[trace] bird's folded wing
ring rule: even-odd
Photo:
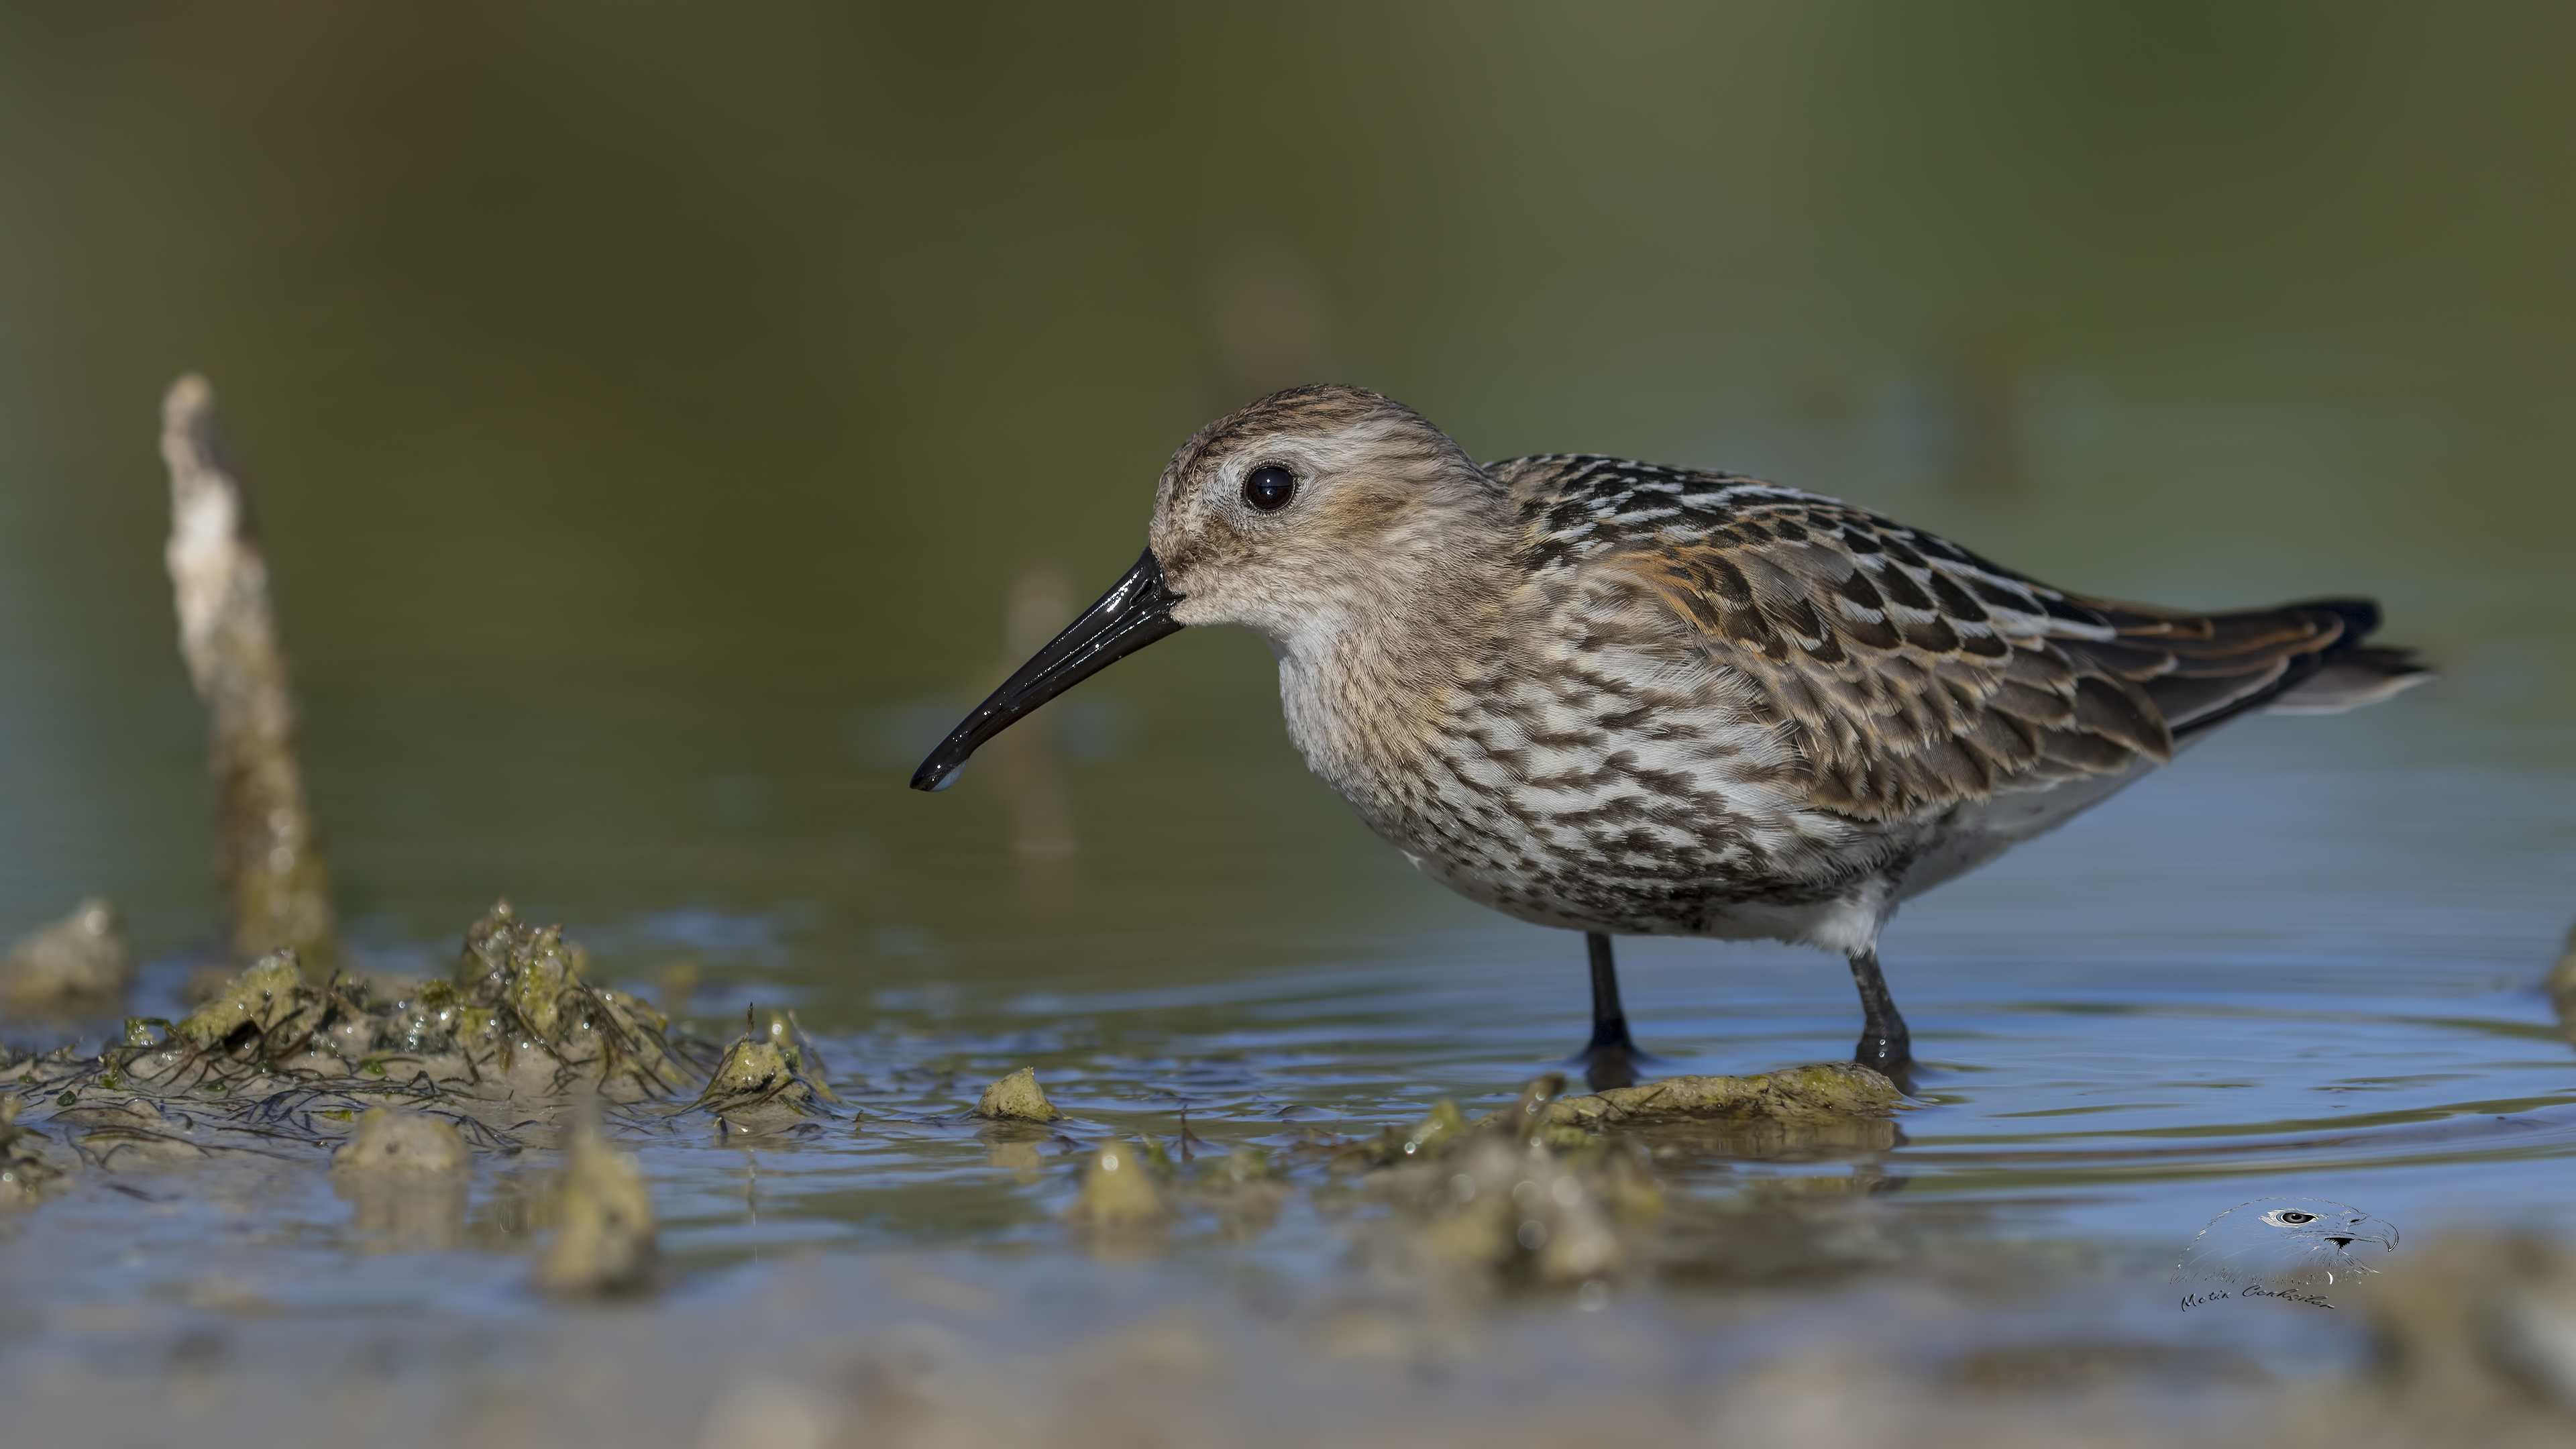
[[[1802,761],[1810,805],[1867,819],[1897,819],[2016,787],[2126,770],[2139,756],[2169,759],[2177,736],[2260,704],[2318,666],[2321,650],[2369,629],[2369,605],[2341,601],[2205,616],[2071,596],[1987,562],[1947,541],[1832,500],[1798,497],[1742,506],[1705,526],[1666,527],[1612,544],[1590,560],[1642,584],[1690,626],[1692,642],[1741,679],[1747,704],[1777,727]]]

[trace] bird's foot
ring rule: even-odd
[[[1900,1081],[1911,1066],[1910,1035],[1900,1019],[1891,1026],[1873,1022],[1866,1025],[1855,1047],[1853,1061]]]
[[[1599,1037],[1568,1062],[1567,1066],[1581,1066],[1586,1086],[1593,1092],[1634,1085],[1641,1081],[1642,1069],[1661,1061],[1637,1047],[1623,1034],[1615,1039],[1605,1040]]]

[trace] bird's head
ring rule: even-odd
[[[915,772],[914,788],[943,789],[981,743],[1092,673],[1183,626],[1234,622],[1251,628],[1285,658],[1328,648],[1372,621],[1391,617],[1425,591],[1465,585],[1496,566],[1508,546],[1505,491],[1448,437],[1404,405],[1360,388],[1318,384],[1275,394],[1205,426],[1173,455],[1159,482],[1146,552],[1115,586],[972,713]]]
[[[1293,651],[1390,605],[1432,576],[1472,566],[1474,550],[1460,547],[1498,514],[1503,492],[1452,440],[1408,407],[1363,389],[1325,384],[1281,392],[1211,423],[1176,451],[1159,482],[1150,534],[1151,553],[1176,595],[1173,617],[1185,625],[1231,623],[1249,626],[1279,650]]]

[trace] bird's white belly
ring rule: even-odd
[[[1686,907],[1651,901],[1626,909],[1602,909],[1596,901],[1554,897],[1523,879],[1502,879],[1470,870],[1460,870],[1437,858],[1406,852],[1418,870],[1470,899],[1536,925],[1613,934],[1670,935],[1725,940],[1777,940],[1849,955],[1872,948],[1894,905],[1883,881],[1864,879],[1842,894],[1819,900],[1795,903],[1725,898],[1722,885]]]
[[[1777,744],[1765,733],[1712,712],[1646,729],[1608,730],[1597,667],[1584,679],[1521,681],[1476,700],[1400,769],[1355,737],[1348,709],[1283,656],[1282,690],[1289,731],[1311,767],[1428,875],[1477,902],[1538,924],[1591,931],[1793,941],[1845,953],[1868,948],[1890,907],[1890,882],[1873,867],[1891,854],[1882,832],[1860,830],[1850,821],[1792,807],[1762,782],[1777,766]]]

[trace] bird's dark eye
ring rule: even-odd
[[[1266,465],[1250,471],[1243,482],[1243,497],[1248,504],[1261,511],[1278,511],[1291,501],[1296,489],[1296,476],[1287,468],[1276,465]]]
[[[2309,1213],[2292,1210],[2285,1210],[2279,1214],[2280,1221],[2289,1224],[2304,1224],[2315,1220],[2316,1215]]]

